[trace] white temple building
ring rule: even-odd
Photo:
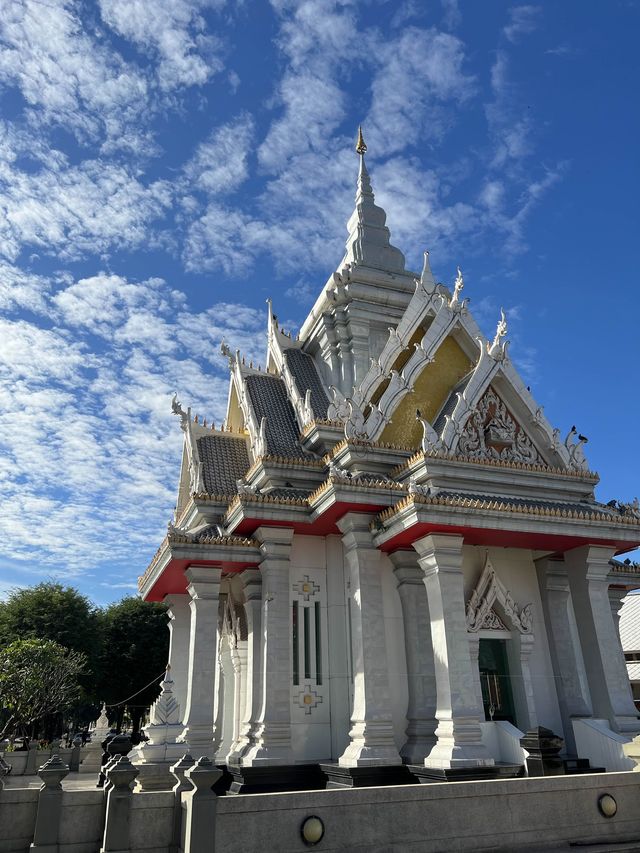
[[[421,275],[407,270],[402,252],[391,244],[384,211],[375,202],[360,133],[357,188],[344,259],[324,284],[296,339],[284,332],[268,304],[265,370],[221,344],[230,373],[227,415],[222,428],[211,426],[173,400],[185,439],[175,519],[139,584],[144,599],[170,603],[170,663],[184,749],[228,766],[235,792],[487,777],[520,772],[525,758],[519,740],[523,733],[542,725],[564,739],[567,752],[609,769],[624,769],[621,745],[640,730],[615,621],[622,597],[640,582],[638,570],[611,559],[640,545],[640,508],[636,504],[599,503],[593,494],[599,476],[588,468],[583,438],[573,426],[563,438],[523,382],[508,354],[507,320],[501,315],[492,341],[484,338],[468,306],[460,270],[452,289],[435,281],[427,252]]]

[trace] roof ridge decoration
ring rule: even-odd
[[[386,223],[386,212],[380,207],[376,205],[370,177],[366,167],[364,155],[367,149],[360,126],[356,148],[360,159],[354,210],[347,224],[349,235],[346,244],[346,252],[340,267],[350,264],[362,265],[394,273],[405,273],[405,259],[403,253],[390,243],[390,233]]]
[[[508,499],[486,499],[475,497],[440,495],[428,496],[414,493],[398,501],[394,506],[382,511],[377,517],[380,522],[385,523],[404,510],[419,504],[426,505],[478,509],[495,512],[568,519],[580,521],[601,522],[631,526],[640,526],[640,519],[629,515],[616,515],[586,508],[582,510],[568,509],[560,505],[554,508],[532,504],[516,503]]]
[[[204,476],[203,465],[199,455],[196,436],[194,435],[193,424],[191,417],[191,406],[185,412],[177,398],[177,393],[174,393],[171,403],[171,409],[174,414],[180,416],[180,427],[185,435],[184,445],[186,450],[189,469],[189,495],[204,489]]]
[[[301,432],[314,420],[314,413],[311,400],[311,389],[299,389],[297,381],[290,368],[285,355],[287,349],[301,349],[301,342],[295,341],[288,337],[280,330],[277,318],[273,313],[271,298],[266,299],[268,306],[268,329],[267,364],[272,359],[285,385],[288,397],[293,407],[298,425]]]
[[[365,424],[365,430],[371,439],[376,439],[391,420],[392,413],[406,394],[411,392],[419,376],[427,365],[434,360],[439,347],[458,325],[462,325],[471,338],[481,337],[481,333],[467,309],[468,299],[460,300],[460,293],[465,284],[459,267],[453,294],[443,285],[432,286],[433,278],[428,262],[428,253],[425,251],[425,266],[420,280],[415,280],[416,289],[398,326],[389,330],[389,338],[377,360],[372,360],[371,367],[354,395],[355,402],[364,407],[372,398],[377,389],[389,378],[388,384],[377,403],[372,405]],[[400,372],[392,368],[398,357],[408,346],[412,337],[425,320],[429,321],[422,339],[414,344],[414,350]]]
[[[501,608],[507,620],[513,628],[523,634],[532,634],[532,606],[531,602],[520,609],[509,592],[497,575],[491,562],[487,551],[483,570],[476,586],[466,607],[466,618],[467,630],[471,633],[475,633],[484,628],[491,628],[498,627],[492,624],[493,605],[497,602]],[[498,626],[504,628],[504,625]]]

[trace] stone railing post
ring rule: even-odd
[[[39,793],[35,828],[33,840],[30,849],[44,853],[59,853],[58,839],[62,804],[63,790],[61,784],[62,779],[66,777],[69,772],[69,767],[56,755],[51,758],[39,769],[38,774],[42,781]]]
[[[186,807],[183,813],[182,843],[178,853],[201,853],[206,850],[210,853],[215,853],[216,809],[217,797],[211,788],[223,773],[204,755],[190,768],[186,770],[185,776],[192,784],[192,790],[188,791],[183,795]]]
[[[186,771],[195,765],[195,761],[191,755],[187,753],[177,762],[170,769],[177,781],[176,785],[173,787],[174,799],[174,817],[172,843],[170,846],[169,853],[177,853],[181,849],[182,815],[182,793],[192,790],[192,785],[185,777]]]
[[[38,740],[30,740],[28,743],[28,753],[25,768],[24,775],[27,776],[35,775],[38,761],[38,753],[37,749],[38,745]]]
[[[105,823],[103,843],[99,853],[130,853],[130,812],[132,792],[131,785],[138,774],[138,769],[131,763],[126,755],[121,755],[115,762],[111,762],[106,771],[108,782],[110,786],[107,796]]]

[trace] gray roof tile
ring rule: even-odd
[[[635,652],[640,651],[640,594],[635,594],[625,597],[620,614],[620,619],[619,628],[622,646],[625,651],[631,651]],[[636,664],[639,668],[640,673],[640,664]]]
[[[298,443],[299,431],[293,408],[288,398],[284,381],[275,376],[251,374],[247,376],[245,380],[247,390],[257,421],[261,422],[262,417],[266,417],[266,443],[268,452],[285,456],[306,456]]]
[[[311,390],[311,404],[315,417],[326,419],[329,402],[324,386],[319,376],[315,362],[311,356],[299,349],[292,348],[284,351],[284,357],[298,388],[300,394],[304,399],[307,389]]]
[[[213,434],[197,438],[197,446],[200,459],[203,464],[203,471],[205,487],[209,494],[233,495],[237,493],[236,480],[244,476],[250,466],[250,462],[245,438],[241,436]]]

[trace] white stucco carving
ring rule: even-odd
[[[513,628],[523,634],[532,634],[532,605],[528,604],[521,608],[516,603],[510,593],[498,577],[487,553],[484,569],[466,607],[467,631],[474,633],[486,627],[495,628],[500,627],[504,628],[504,623],[493,611],[493,605],[497,602],[500,606],[507,620]],[[500,625],[495,622],[497,618]]]
[[[532,464],[544,464],[544,461],[529,437],[511,415],[504,403],[491,387],[489,388],[480,401],[476,409],[470,416],[458,441],[458,454],[475,459],[494,459],[516,461]]]
[[[503,310],[501,308],[501,316],[497,326],[496,333],[490,347],[488,344],[488,353],[495,361],[502,361],[506,358],[508,342],[503,342],[502,339],[507,335],[507,324],[505,315]]]

